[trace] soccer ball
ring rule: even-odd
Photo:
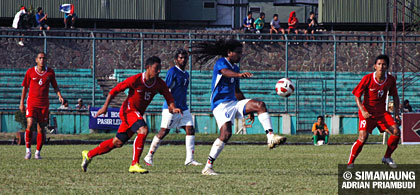
[[[282,78],[277,82],[275,87],[276,91],[277,94],[284,97],[288,97],[294,93],[295,87],[294,83],[289,79],[287,78]]]

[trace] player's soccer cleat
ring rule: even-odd
[[[146,166],[153,166],[153,156],[146,155],[144,159],[144,164],[145,162]]]
[[[83,156],[81,167],[83,172],[86,172],[87,170],[88,165],[91,161],[91,160],[88,156],[88,152],[89,152],[88,150],[84,150],[83,152],[82,150],[82,158]]]
[[[42,158],[40,154],[41,153],[35,153],[35,159],[41,160]]]
[[[200,166],[204,164],[198,162],[194,160],[193,160],[189,162],[185,162],[184,165],[189,166]]]
[[[353,169],[354,167],[354,163],[349,164],[347,165],[347,169]]]
[[[393,168],[397,168],[397,165],[396,164],[391,157],[387,158],[383,157],[382,162],[383,164],[387,164],[389,167]]]
[[[18,44],[20,46],[24,46],[24,45],[23,41],[19,41]]]
[[[31,152],[26,152],[25,159],[27,160],[31,159]]]
[[[135,165],[131,165],[129,169],[129,172],[132,173],[139,173],[143,174],[148,173],[148,170],[147,170],[143,168],[141,168],[141,167],[137,162]]]
[[[202,171],[202,175],[219,175],[211,168],[209,168],[205,167]]]
[[[274,148],[278,145],[280,145],[285,143],[287,139],[286,137],[273,134],[273,135],[268,137],[268,141],[267,142],[269,149],[273,149]]]

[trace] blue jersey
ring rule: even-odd
[[[212,83],[211,106],[211,111],[221,103],[229,101],[237,101],[237,98],[235,96],[235,89],[240,87],[239,86],[239,78],[229,78],[222,75],[221,70],[224,69],[228,69],[235,72],[239,73],[239,68],[237,65],[233,65],[225,58],[220,58],[216,63],[214,66],[213,73]]]
[[[175,66],[168,70],[166,77],[166,83],[171,92],[173,97],[175,101],[175,106],[183,111],[188,110],[187,101],[187,93],[189,82],[189,73],[185,71],[183,71],[179,68]],[[163,105],[163,109],[168,109],[168,106],[166,100]]]

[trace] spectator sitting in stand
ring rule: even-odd
[[[314,12],[310,12],[310,16],[307,20],[308,26],[304,33],[307,34],[309,33],[314,34],[318,25],[317,19],[316,18]],[[316,37],[312,36],[313,40],[315,40],[315,38]]]
[[[403,111],[404,112],[413,112],[413,110],[409,102],[409,100],[404,100]]]
[[[78,105],[77,103],[75,107],[76,109],[77,110],[86,110],[87,108],[83,103],[83,102],[82,98],[79,98],[78,101]]]
[[[254,22],[254,19],[252,17],[252,13],[253,12],[249,11],[247,17],[244,19],[243,24],[244,32],[247,33],[253,33],[255,30],[253,26]]]
[[[290,35],[293,31],[296,34],[298,34],[297,26],[299,22],[297,17],[296,16],[296,12],[294,11],[293,10],[290,14],[288,21],[289,29],[288,28],[288,32]]]
[[[70,110],[72,108],[70,108],[67,100],[64,100],[62,104],[62,105],[57,109],[62,111],[66,110]]]
[[[50,27],[46,24],[47,16],[49,14],[44,14],[42,7],[38,7],[36,15],[37,28],[39,28],[39,30],[44,30],[42,29],[50,30]]]
[[[281,28],[280,24],[280,20],[278,18],[278,14],[274,14],[273,18],[270,23],[270,34],[274,33],[272,32],[274,31],[277,35],[279,32],[279,31],[283,34],[285,34],[285,30],[282,28]],[[272,37],[271,38],[272,40]]]
[[[256,34],[264,33],[263,32],[265,22],[264,17],[265,19],[265,14],[266,13],[262,12],[261,11],[260,16],[257,20],[256,19],[254,23],[254,27],[256,30]],[[261,39],[262,37],[263,36],[259,36],[258,39]]]
[[[313,140],[314,145],[318,145],[318,141],[319,139],[323,139],[325,144],[328,144],[329,132],[327,125],[325,124],[323,116],[318,116],[317,118],[317,122],[314,123],[312,129],[313,135],[314,133]]]

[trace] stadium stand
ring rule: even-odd
[[[91,69],[55,69],[57,82],[64,98],[68,100],[71,107],[73,108],[79,98],[84,99],[86,105],[92,105],[92,78]],[[21,84],[27,69],[18,68],[14,69],[0,69],[0,89],[3,93],[0,94],[0,110],[15,110],[19,109],[19,105],[22,89]],[[61,105],[52,87],[51,86],[49,95],[50,101],[50,110],[55,110]],[[105,98],[103,92],[97,82],[95,88],[95,101],[96,105],[103,105]]]
[[[264,71],[259,72],[253,72],[254,77],[250,79],[241,79],[241,89],[247,98],[253,98],[263,100],[271,113],[282,113],[286,112],[286,103],[287,105],[287,112],[297,114],[299,118],[298,125],[300,125],[300,129],[310,129],[314,119],[319,115],[330,115],[334,113],[334,72],[300,72],[290,71],[288,77],[292,79],[297,88],[294,95],[286,99],[276,95],[274,88],[278,79],[285,76],[284,72]],[[363,76],[370,72],[363,72],[358,73],[348,72],[337,72],[336,103],[336,114],[343,115],[356,115],[358,111],[354,98],[351,92],[360,81]],[[192,80],[192,99],[190,109],[194,112],[210,112],[209,100],[211,93],[211,71],[205,71],[193,70],[191,74]],[[131,69],[115,69],[114,72],[117,81],[120,82],[132,75],[139,73],[141,70]],[[420,96],[420,92],[415,89],[420,87],[420,81],[416,81],[415,85],[405,90],[405,99],[415,99]],[[160,112],[163,100],[163,96],[157,95],[148,108],[149,111],[153,111]],[[160,75],[163,80],[167,70],[163,70]],[[414,107],[419,108],[420,102],[413,102]],[[400,76],[397,75],[397,83],[400,83]],[[400,86],[398,95],[402,96]]]

